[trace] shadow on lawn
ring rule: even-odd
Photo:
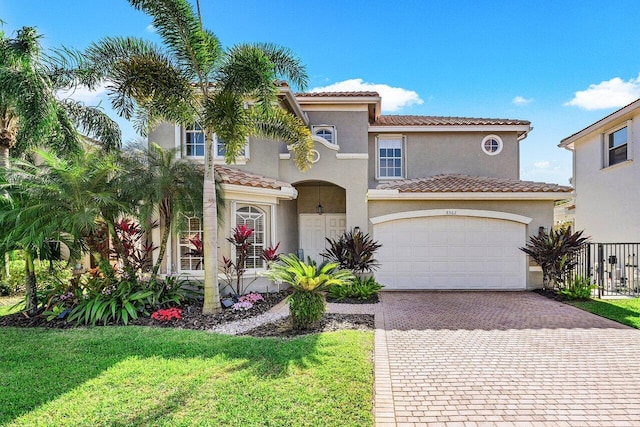
[[[321,363],[321,358],[325,350],[318,350],[319,335],[315,334],[288,340],[246,337],[234,337],[189,330],[177,330],[128,326],[124,327],[81,328],[70,330],[22,329],[0,328],[0,379],[0,424],[5,424],[97,377],[120,362],[133,358],[185,359],[185,363],[194,359],[203,360],[212,359],[211,363],[220,363],[222,374],[242,371],[260,378],[277,378],[287,376],[292,368],[304,369]],[[192,380],[164,398],[150,409],[125,422],[129,425],[145,422],[172,412],[191,396],[190,388],[200,387],[199,380]],[[323,343],[325,348],[331,343]]]

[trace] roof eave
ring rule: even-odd
[[[496,124],[492,125],[385,125],[383,126],[369,125],[368,132],[492,132],[496,131],[511,132],[517,132],[521,135],[526,135],[533,128],[529,125],[499,125]]]
[[[633,113],[636,109],[640,108],[640,98],[625,106],[603,118],[575,133],[561,140],[560,144],[557,146],[569,150],[573,150],[574,146],[574,143],[583,137],[600,129],[607,126],[613,122],[621,119],[626,115]]]
[[[499,192],[401,192],[396,189],[370,189],[367,193],[367,200],[560,200],[565,199],[574,195],[574,191],[566,192]]]

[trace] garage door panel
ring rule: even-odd
[[[524,289],[526,285],[526,257],[518,248],[525,245],[525,225],[517,222],[490,218],[443,216],[402,219],[374,225],[374,238],[383,245],[378,254],[381,265],[376,277],[389,289]]]

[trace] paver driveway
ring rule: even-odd
[[[640,331],[636,330],[528,292],[387,292],[382,294],[383,305],[377,310],[375,359],[376,387],[375,415],[377,425],[564,425],[640,425]]]

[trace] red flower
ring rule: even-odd
[[[166,321],[177,320],[181,319],[182,310],[176,307],[173,307],[168,309],[160,309],[152,314],[151,317],[156,320],[162,321]]]

